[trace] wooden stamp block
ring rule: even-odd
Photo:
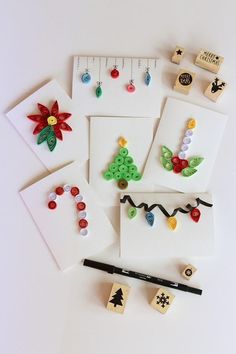
[[[183,269],[182,274],[182,275],[184,278],[189,280],[197,270],[195,267],[190,264],[189,264]]]
[[[126,303],[129,293],[130,288],[127,286],[117,283],[113,283],[113,284],[110,295],[108,301],[107,305],[107,309],[118,313],[123,313],[125,308]]]
[[[195,65],[199,66],[214,73],[218,73],[220,67],[224,60],[224,58],[216,54],[206,50],[200,50],[199,54],[197,56],[195,63]]]
[[[194,79],[196,75],[196,74],[190,71],[183,69],[181,69],[178,75],[174,86],[174,90],[187,95],[187,93],[188,95],[193,84]]]
[[[152,301],[151,304],[152,307],[157,310],[163,314],[168,310],[174,298],[174,295],[171,294],[166,290],[162,288],[159,288]]]
[[[224,91],[227,85],[226,82],[223,81],[216,77],[209,85],[203,94],[211,100],[215,102],[216,102],[219,97]]]
[[[173,54],[172,58],[172,62],[177,64],[181,64],[180,63],[183,58],[184,54],[184,48],[179,46],[176,46],[175,51]]]

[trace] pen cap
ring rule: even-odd
[[[104,263],[98,262],[92,260],[86,259],[84,259],[83,265],[86,266],[97,269],[108,272],[109,273],[113,274],[114,272],[114,266]]]

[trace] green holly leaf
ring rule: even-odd
[[[162,156],[166,159],[171,159],[173,155],[172,151],[165,146],[162,146],[161,150],[162,152]]]
[[[188,168],[184,168],[182,171],[182,175],[186,177],[187,177],[191,176],[197,172],[197,170],[191,167],[186,167]]]
[[[189,162],[189,166],[194,168],[195,167],[199,165],[204,159],[204,158],[197,156],[195,156],[191,158]]]
[[[53,130],[51,130],[48,135],[47,138],[47,144],[50,151],[53,151],[56,145],[57,141],[57,139]]]
[[[162,166],[168,171],[169,171],[173,170],[173,166],[172,162],[168,159],[167,159],[162,156],[160,160],[161,160]]]
[[[37,143],[38,144],[40,144],[46,140],[51,130],[51,126],[48,126],[46,127],[42,130],[38,136]]]

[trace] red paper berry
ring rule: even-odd
[[[175,157],[172,157],[171,161],[174,165],[178,165],[180,162],[180,160],[178,156],[173,156]]]
[[[179,161],[181,162],[180,163],[182,167],[182,169],[187,168],[189,165],[188,160],[183,159]]]
[[[79,219],[79,224],[80,228],[86,228],[88,225],[88,221],[85,219],[81,219],[80,221]]]
[[[78,195],[80,191],[78,187],[72,187],[71,190],[71,195],[74,196]]]
[[[59,187],[56,188],[55,193],[58,195],[62,195],[64,193],[64,189],[63,188],[59,186]]]
[[[50,201],[48,204],[48,208],[52,210],[56,208],[57,206],[56,202],[54,201]]]
[[[119,72],[115,67],[111,72],[111,77],[115,79],[119,77]]]
[[[182,171],[182,167],[179,163],[178,165],[174,165],[173,172],[176,173],[180,173]]]
[[[84,210],[86,208],[86,204],[84,202],[81,202],[77,203],[77,209],[80,211]]]

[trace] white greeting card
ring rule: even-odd
[[[127,142],[128,156],[133,157],[133,163],[136,167],[138,172],[142,174],[146,160],[153,138],[155,119],[151,118],[101,117],[91,117],[90,122],[90,154],[89,177],[89,181],[91,185],[96,192],[101,203],[105,206],[110,206],[119,205],[119,194],[121,190],[118,186],[118,182],[115,178],[116,171],[110,180],[104,179],[104,174],[114,162],[121,148],[119,144],[119,138],[123,137]],[[142,176],[141,180],[132,180],[128,181],[126,191],[153,191],[153,184],[146,180],[145,176]]]
[[[143,116],[160,118],[161,100],[161,60],[158,58],[125,58],[103,57],[94,57],[74,56],[73,78],[72,95],[73,101],[78,103],[79,114],[84,117],[93,115],[110,116]],[[81,81],[82,76],[86,71],[88,69],[91,80],[86,83]],[[127,91],[127,86],[132,78],[136,91],[131,93]],[[98,98],[96,96],[97,81],[101,82],[102,95]],[[119,72],[119,77],[115,78],[111,78],[111,72],[114,68],[115,63]],[[148,67],[151,78],[149,86],[145,82],[146,72]]]
[[[20,192],[22,198],[38,228],[42,236],[52,253],[61,270],[64,270],[77,264],[83,258],[91,256],[101,251],[112,243],[116,241],[117,236],[108,218],[98,204],[95,196],[92,190],[86,181],[81,175],[81,170],[78,163],[75,162],[53,173]],[[89,223],[86,228],[88,231],[87,237],[80,234],[79,219],[79,212],[75,200],[70,191],[65,192],[61,195],[57,196],[56,202],[57,206],[54,210],[49,209],[48,205],[50,193],[55,191],[56,187],[66,185],[79,187],[79,196],[81,195],[86,206],[85,210],[87,215],[83,218]]]
[[[88,157],[87,120],[83,119],[78,115],[77,108],[78,104],[73,102],[60,85],[54,80],[52,80],[31,95],[7,113],[7,117],[31,149],[49,171],[59,167],[69,162],[76,160],[83,163]],[[38,123],[26,117],[30,115],[42,115],[37,105],[39,103],[47,107],[51,113],[52,104],[57,100],[59,107],[59,113],[68,112],[66,113],[71,113],[71,117],[63,121],[72,128],[72,131],[68,131],[61,129],[63,140],[57,139],[56,145],[53,151],[50,151],[45,141],[38,145],[37,141],[39,134],[33,136],[33,132]],[[58,122],[54,118],[50,122],[52,128],[56,127]]]
[[[206,192],[212,171],[223,134],[227,119],[225,115],[196,105],[172,98],[168,98],[166,103],[164,109],[153,144],[148,157],[144,174],[153,183],[173,189],[182,192]],[[182,158],[187,159],[190,164],[191,158],[195,156],[203,157],[203,161],[195,167],[196,172],[192,176],[185,177],[180,173],[174,173],[173,170],[168,171],[163,166],[160,160],[163,153],[161,148],[164,146],[171,150],[174,156],[178,155],[182,148],[187,150],[183,153],[187,156]],[[187,145],[183,143],[187,127],[187,123],[192,117],[196,122],[196,127],[190,132],[192,136],[186,138],[188,141]]]
[[[214,204],[211,208],[212,202],[211,194],[203,193],[186,194],[176,193],[121,193],[121,199],[125,202],[120,204],[120,256],[126,258],[153,259],[166,256],[179,257],[204,256],[211,255],[213,251],[214,239],[214,233],[213,216]],[[144,209],[144,207],[132,209],[133,205],[140,206],[141,203],[145,203],[150,209],[151,206],[151,212],[154,216],[154,224],[147,223],[147,218],[152,220],[152,217],[146,215],[149,211]],[[191,216],[191,212],[185,214],[179,211],[174,216],[175,219],[168,220],[168,214],[171,216],[173,212],[176,208],[182,208],[183,210],[190,211],[187,206],[188,204],[195,209]],[[154,206],[154,204],[160,204],[169,213],[165,215],[158,206]],[[136,216],[129,218],[128,214],[136,212]],[[198,198],[209,205],[207,206],[202,203],[198,203]],[[173,229],[169,228],[168,221],[172,225]],[[130,197],[124,199],[125,194]]]

